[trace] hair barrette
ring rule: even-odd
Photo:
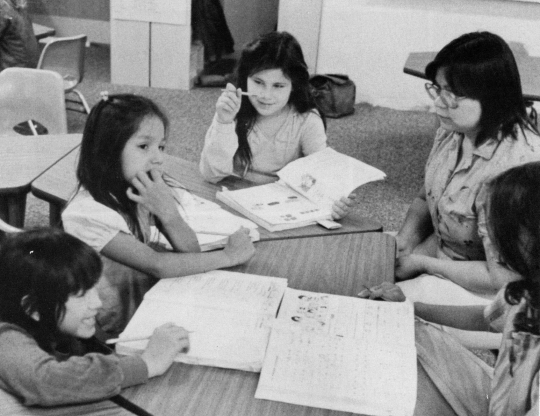
[[[108,101],[109,97],[109,95],[108,91],[101,91],[100,94],[101,100],[106,101]]]

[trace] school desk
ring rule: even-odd
[[[61,211],[76,188],[76,181],[75,172],[78,156],[78,152],[73,152],[34,181],[31,186],[32,193],[38,198],[45,200],[50,203],[50,221],[52,225],[59,224]],[[197,195],[220,204],[224,208],[236,215],[240,214],[216,200],[215,194],[223,185],[231,189],[237,189],[255,184],[241,179],[227,179],[216,185],[206,182],[200,174],[196,163],[183,160],[166,154],[164,166],[164,171],[179,181],[189,190]],[[342,227],[336,230],[327,230],[318,225],[304,227],[276,232],[270,232],[259,226],[261,241],[276,239],[280,239],[331,235],[361,232],[381,231],[382,227],[379,223],[356,213],[352,213],[340,221]]]
[[[354,296],[363,289],[362,285],[370,286],[386,281],[394,281],[395,238],[383,233],[356,233],[352,234],[259,242],[254,256],[247,264],[228,269],[234,271],[288,278],[288,287],[305,290],[342,295]],[[275,416],[284,415],[323,416],[337,416],[343,413],[253,398],[260,374],[250,372],[212,367],[174,363],[165,375],[150,380],[147,384],[127,389],[122,392],[123,396],[156,416],[209,416]],[[27,413],[31,415],[45,415],[98,414],[102,416],[117,415],[119,410],[110,406],[110,402],[102,402],[96,405],[80,406],[76,408],[59,408],[56,413]]]
[[[31,182],[79,145],[82,137],[79,133],[78,134],[26,136],[21,135],[11,136],[0,136],[0,218],[12,225],[23,228],[26,202],[26,195],[30,190]]]
[[[531,101],[540,101],[540,57],[533,57],[529,56],[523,46],[519,44],[510,44],[516,60],[520,74],[524,99]],[[425,68],[436,56],[437,52],[415,52],[410,53],[404,67],[404,73],[426,79],[425,72]]]

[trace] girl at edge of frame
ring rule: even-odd
[[[101,305],[96,286],[102,271],[102,263],[98,254],[84,242],[58,229],[37,229],[8,235],[2,242],[0,249],[0,357],[0,388],[15,396],[26,406],[52,406],[91,402],[116,396],[123,388],[146,382],[149,378],[165,373],[178,353],[189,348],[188,333],[182,328],[168,323],[155,329],[144,352],[135,356],[117,356],[107,347],[94,338],[97,312]]]
[[[529,115],[525,106],[518,67],[509,45],[498,35],[488,32],[471,32],[458,37],[443,47],[426,69],[426,74],[430,82],[426,84],[426,90],[434,102],[434,107],[440,123],[425,169],[425,182],[409,209],[397,237],[396,280],[405,280],[398,284],[409,299],[432,304],[488,304],[511,278],[498,262],[498,255],[487,234],[485,222],[485,193],[481,191],[484,183],[504,171],[518,165],[540,160],[540,137],[534,116]],[[464,344],[472,348],[496,349],[500,344],[500,336],[496,334],[463,332],[460,336]]]
[[[539,412],[540,344],[540,218],[538,211],[540,200],[540,162],[533,162],[510,169],[495,177],[487,186],[488,195],[487,208],[488,232],[500,255],[500,260],[509,273],[518,278],[504,286],[491,304],[462,306],[438,305],[414,302],[415,315],[420,318],[416,323],[416,341],[418,357],[419,386],[424,393],[430,389],[433,394],[420,394],[415,413],[419,415],[429,414],[446,415],[443,410],[434,408],[437,390],[445,401],[451,406],[450,414],[484,416],[537,416]],[[489,330],[504,333],[496,363],[493,369],[463,346],[451,335],[435,327],[431,322],[464,330],[481,331]],[[405,301],[405,296],[399,286],[386,283],[358,293],[363,298],[382,298],[389,301]],[[426,414],[425,408],[431,409]]]
[[[104,274],[97,287],[104,306],[98,317],[98,338],[103,340],[117,336],[123,330],[141,302],[144,295],[158,279],[190,275],[243,263],[254,255],[254,247],[246,229],[241,229],[230,236],[223,250],[202,253],[195,233],[181,217],[171,189],[163,180],[163,164],[169,122],[165,114],[152,100],[138,95],[126,94],[110,95],[105,93],[89,114],[84,130],[77,171],[78,189],[61,215],[65,230],[88,244],[102,255]],[[149,232],[153,224],[166,237],[172,247],[172,251],[166,251],[154,241],[158,238]]]
[[[324,149],[327,141],[324,116],[318,109],[311,93],[308,70],[300,44],[292,35],[286,32],[271,32],[260,36],[244,47],[236,69],[236,87],[229,83],[217,101],[215,116],[207,132],[200,162],[200,171],[205,179],[214,183],[228,176],[239,176],[260,184],[276,181],[276,172],[292,161]],[[356,195],[352,194],[334,202],[332,219],[340,219],[347,215],[355,204]],[[248,92],[250,96],[242,96],[242,92]]]

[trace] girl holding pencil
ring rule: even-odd
[[[139,356],[117,356],[94,337],[97,313],[102,304],[97,292],[97,284],[102,272],[102,263],[98,254],[84,242],[62,231],[53,229],[43,229],[23,232],[10,235],[3,240],[0,250],[0,347],[0,388],[15,396],[26,406],[52,406],[91,402],[116,396],[123,388],[146,382],[149,378],[165,373],[178,353],[189,348],[188,331],[173,324],[166,324],[157,328],[150,337],[147,349]]]
[[[294,37],[286,32],[272,32],[259,37],[247,45],[243,50],[236,69],[236,87],[229,83],[216,103],[216,112],[212,123],[207,133],[200,161],[200,171],[205,179],[214,183],[228,176],[239,176],[260,184],[275,181],[277,172],[290,162],[324,149],[327,141],[324,117],[318,110],[311,92],[308,71],[300,45]],[[339,220],[353,208],[355,195],[351,195],[335,202],[333,217]]]

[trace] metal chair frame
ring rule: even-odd
[[[82,80],[84,76],[85,50],[87,39],[86,35],[82,34],[77,36],[65,37],[50,37],[44,47],[41,53],[37,68],[51,70],[59,73],[62,77],[64,81],[64,88],[67,102],[77,104],[77,107],[66,106],[66,109],[83,113],[89,114],[90,108],[85,98],[81,92],[75,88]],[[75,94],[77,99],[71,99],[68,94]]]

